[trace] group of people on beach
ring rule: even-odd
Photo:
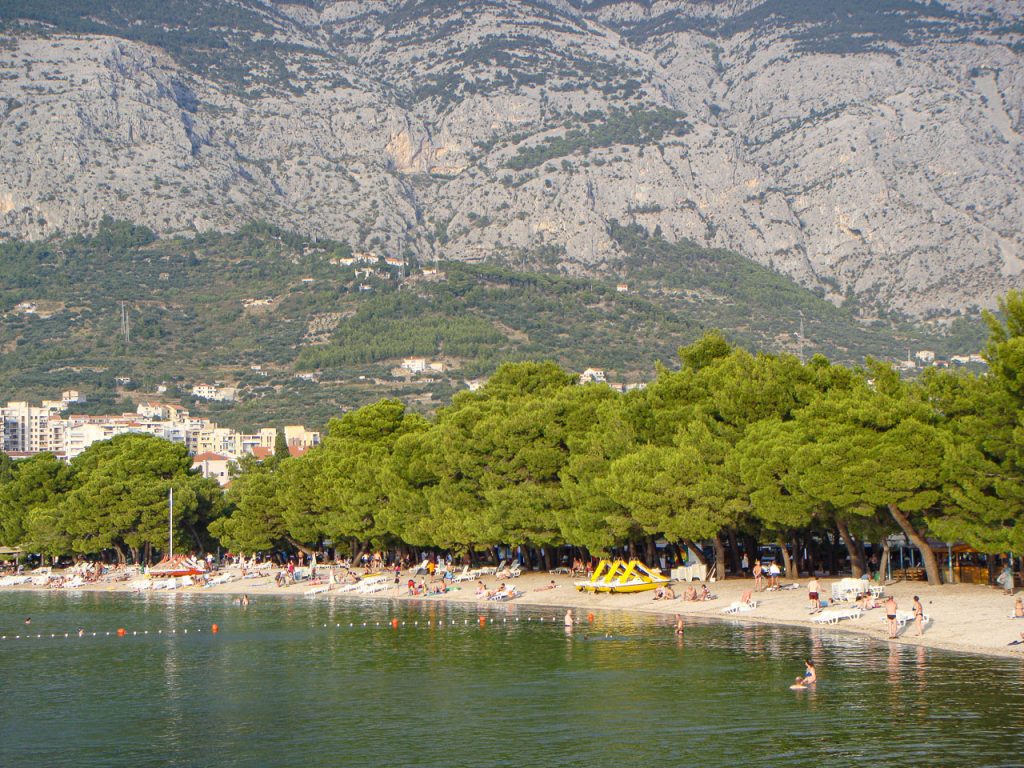
[[[755,561],[752,571],[755,591],[776,590],[780,588],[781,569],[773,559],[766,568],[759,561]],[[767,586],[765,579],[767,569]]]
[[[681,596],[684,601],[704,601],[714,599],[714,595],[711,592],[706,583],[702,583],[700,590],[692,585],[688,586],[683,592]],[[653,600],[674,600],[678,597],[673,589],[669,584],[655,589]]]

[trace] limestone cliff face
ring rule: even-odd
[[[202,0],[178,37],[144,15],[127,23],[98,3],[90,22],[39,16],[31,4],[0,22],[0,228],[6,236],[37,238],[91,227],[104,214],[146,223],[162,233],[205,231],[256,218],[395,255],[519,259],[532,250],[574,271],[613,267],[621,255],[607,233],[609,220],[636,222],[667,237],[732,248],[840,301],[855,295],[861,304],[933,317],[992,303],[1010,287],[1024,287],[1024,33],[1002,4],[977,0],[921,4],[891,0],[805,4],[773,0],[662,0],[655,2],[553,2],[409,0],[293,3]]]

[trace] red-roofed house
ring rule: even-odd
[[[221,486],[226,486],[230,480],[228,468],[232,460],[228,457],[218,454],[210,452],[206,452],[195,456],[193,459],[193,469],[198,468],[204,477],[216,479]]]
[[[264,446],[253,446],[251,450],[252,455],[259,461],[262,461],[271,457],[274,455],[274,449]]]

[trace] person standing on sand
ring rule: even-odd
[[[748,556],[745,551],[742,556],[741,563],[741,570],[745,575],[749,569],[749,561]]]
[[[760,561],[755,561],[753,568],[754,587],[756,592],[762,591],[763,581],[763,568]]]
[[[820,611],[820,603],[819,599],[820,585],[818,580],[816,577],[812,576],[808,584],[808,598],[810,606],[810,613],[814,614]]]
[[[1009,563],[1007,563],[1004,568],[1004,569],[996,581],[1002,586],[1006,595],[1012,595],[1014,592],[1014,577],[1012,569]]]
[[[916,594],[913,599],[913,604],[912,608],[914,617],[914,621],[917,628],[917,636],[922,636],[923,632],[924,620],[923,607],[918,596]]]
[[[781,575],[781,570],[776,561],[772,561],[769,567],[770,585],[770,590],[776,590],[780,588],[779,579]]]
[[[897,612],[897,603],[894,597],[890,595],[885,603],[886,617],[888,621],[889,639],[895,639],[898,633]]]

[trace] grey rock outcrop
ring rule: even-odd
[[[98,12],[90,27],[34,16],[31,4],[4,25],[0,62],[0,229],[9,237],[41,238],[58,231],[88,230],[105,213],[171,234],[229,228],[256,218],[308,233],[347,239],[357,248],[420,258],[531,258],[539,252],[571,271],[614,268],[621,255],[607,233],[608,221],[635,222],[674,238],[733,249],[841,302],[854,296],[868,315],[881,308],[938,318],[994,302],[1006,289],[1024,287],[1024,42],[1020,27],[993,2],[920,3],[890,1],[806,4],[772,0],[624,2],[307,2],[292,4],[207,0],[184,26],[190,38],[145,34],[156,22],[142,17],[133,24]],[[235,26],[223,29],[209,22],[221,12]]]

